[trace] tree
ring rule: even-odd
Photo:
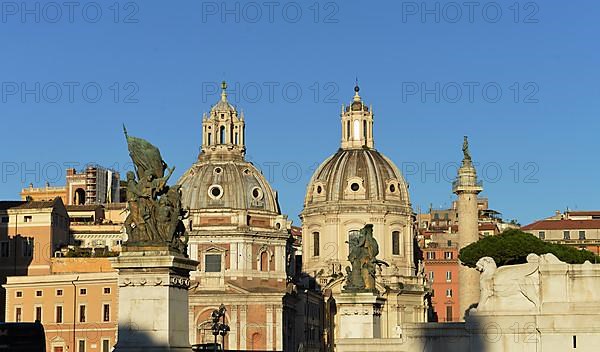
[[[581,264],[587,260],[593,263],[600,263],[600,258],[593,253],[587,250],[581,250],[568,246],[559,244],[555,244],[543,241],[531,234],[515,229],[509,229],[496,236],[489,236],[482,239],[465,247],[460,250],[459,258],[464,266],[475,267],[477,261],[483,257],[492,257],[498,266],[526,263],[527,254],[534,253],[539,255],[549,253],[553,254],[562,261],[572,264]]]

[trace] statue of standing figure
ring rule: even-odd
[[[124,224],[128,239],[125,243],[125,247],[163,246],[180,253],[186,256],[187,238],[185,228],[182,221],[187,215],[181,204],[181,192],[179,186],[168,187],[167,183],[175,168],[168,168],[161,156],[159,149],[143,139],[129,136],[124,128],[125,135],[128,143],[129,152],[135,167],[135,172],[127,172],[127,197],[129,212]],[[168,170],[166,176],[164,170]]]
[[[375,259],[379,253],[379,249],[377,241],[373,236],[373,224],[368,224],[360,230],[358,235],[350,238],[348,242],[349,244],[349,253],[348,260],[350,261],[352,268],[346,267],[347,276],[346,281],[345,291],[354,292],[377,292],[376,285],[376,267],[382,265],[389,266],[386,262]]]
[[[463,145],[462,149],[464,158],[466,160],[472,160],[471,157],[469,149],[468,138],[467,136],[464,136]]]

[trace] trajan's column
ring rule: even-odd
[[[476,168],[473,165],[469,150],[467,137],[465,136],[462,150],[464,155],[461,166],[458,171],[457,179],[453,183],[453,192],[458,196],[458,247],[462,248],[474,242],[478,241],[479,237],[478,226],[478,215],[477,196],[483,190],[482,186],[482,182],[477,180]],[[478,302],[479,296],[479,274],[475,269],[467,267],[461,264],[459,267],[459,301],[460,311],[463,316],[472,305]]]

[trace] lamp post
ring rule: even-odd
[[[214,336],[214,351],[217,352],[217,336],[220,335],[222,336],[222,344],[221,351],[224,347],[224,338],[226,334],[230,331],[230,327],[225,323],[225,315],[226,309],[224,305],[225,304],[221,304],[219,309],[213,311],[211,315],[212,319],[212,333]]]

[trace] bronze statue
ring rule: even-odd
[[[375,285],[376,267],[382,265],[389,266],[386,262],[375,259],[379,252],[378,244],[373,235],[373,224],[367,224],[360,230],[358,235],[350,238],[348,242],[349,244],[349,254],[348,258],[353,268],[346,267],[347,276],[344,291],[355,292],[378,292]]]
[[[471,157],[469,149],[468,141],[468,137],[466,136],[464,136],[463,146],[462,149],[465,161],[466,160],[471,160]]]
[[[128,237],[125,247],[165,247],[186,256],[187,238],[182,220],[186,218],[187,211],[182,209],[180,186],[166,186],[175,168],[169,169],[160,154],[158,148],[143,139],[129,136],[123,125],[129,151],[134,164],[135,172],[127,172],[127,197],[129,213],[125,221],[125,227]],[[164,170],[168,170],[166,176]]]

